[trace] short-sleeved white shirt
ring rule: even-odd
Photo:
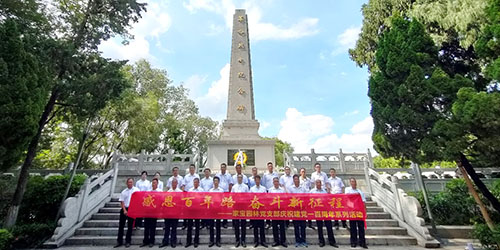
[[[194,184],[193,183],[195,178],[196,178],[200,179],[199,175],[195,173],[196,174],[191,175],[190,173],[186,174],[183,180],[184,191],[185,189],[186,191],[192,188]]]
[[[249,189],[247,185],[242,183],[242,184],[237,183],[233,185],[231,191],[233,193],[238,193],[249,192]]]
[[[310,193],[326,193],[328,192],[324,189],[320,189],[314,188],[312,189],[311,189]]]
[[[263,185],[268,189],[272,187],[273,187],[273,179],[276,177],[280,178],[279,177],[278,173],[275,172],[271,173],[270,173],[267,171],[263,176],[262,181],[262,185]]]
[[[303,187],[299,185],[299,187],[296,187],[294,184],[292,187],[291,185],[287,191],[289,193],[308,193]]]
[[[220,187],[216,188],[215,187],[211,188],[208,192],[220,192],[221,193],[225,191]]]
[[[272,187],[269,189],[268,188],[268,193],[285,193],[285,190],[284,189],[280,187],[276,188],[274,186]]]
[[[212,177],[208,177],[208,178],[205,177],[200,180],[200,185],[205,191],[209,191],[213,186],[213,179]]]
[[[326,174],[327,173],[322,172],[318,173],[316,171],[311,174],[311,184],[314,185],[315,185],[316,180],[321,180],[322,184],[322,186],[325,186],[327,182],[328,178]]]
[[[182,187],[183,183],[183,177],[179,175],[175,176],[177,177],[172,176],[168,179],[166,188],[167,188],[168,191],[171,188],[173,179],[177,179],[178,183],[177,187]]]
[[[279,180],[281,186],[282,185],[285,189],[286,190],[290,185],[291,187],[294,183],[293,182],[293,176],[291,174],[287,176],[286,174],[285,174],[281,176]]]
[[[361,190],[357,189],[353,189],[352,187],[348,187],[346,188],[345,189],[345,193],[348,194],[358,193],[360,194],[363,201],[364,202],[366,202],[366,199],[364,194]]]
[[[243,178],[243,179],[242,183],[248,186],[248,177],[246,175],[242,174]],[[239,174],[236,174],[232,176],[233,185],[234,185],[239,182],[237,180],[237,175]]]
[[[225,191],[223,192],[228,192],[229,190],[229,186],[230,184],[234,184],[232,176],[227,172],[224,174],[220,173],[216,174],[216,178],[217,176],[220,180],[219,187],[220,187]]]
[[[250,192],[253,193],[266,193],[267,191],[267,190],[264,186],[260,185],[259,186],[258,188],[256,185],[254,186],[251,188],[250,187]]]
[[[129,207],[132,194],[137,191],[141,191],[138,189],[140,188],[134,187],[130,188],[126,188],[121,192],[120,196],[119,201],[124,202],[124,206],[127,208]]]
[[[150,189],[151,183],[149,180],[143,180],[141,179],[137,181],[135,186],[141,191],[148,191]]]
[[[343,183],[342,179],[337,176],[335,178],[329,177],[328,179],[328,183],[330,187],[331,191],[331,194],[338,194],[342,193],[342,188],[344,187],[344,183]]]

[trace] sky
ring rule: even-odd
[[[142,19],[132,27],[131,32],[135,38],[127,45],[123,45],[120,37],[103,42],[99,48],[105,57],[117,59],[127,59],[131,63],[143,58],[148,60],[157,68],[165,69],[174,85],[183,85],[189,89],[190,96],[199,107],[200,114],[221,122],[226,118],[231,40],[232,17],[236,9],[245,9],[248,16],[256,120],[260,122],[260,136],[277,137],[292,144],[296,153],[307,153],[314,148],[317,153],[335,153],[341,148],[343,152],[366,152],[368,148],[374,153],[371,137],[373,126],[367,94],[368,74],[366,69],[357,67],[349,58],[348,49],[354,47],[362,24],[361,6],[367,0],[321,0],[309,1],[287,0],[264,0],[254,1],[218,0],[156,1],[150,0]]]

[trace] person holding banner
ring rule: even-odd
[[[213,180],[211,176],[211,171],[209,168],[205,168],[207,169],[204,169],[204,176],[200,181],[200,185],[202,189],[206,192],[208,192],[213,186]]]
[[[304,189],[305,190],[308,192],[310,191],[312,183],[311,184],[311,180],[306,174],[306,170],[305,168],[301,168],[300,171],[300,177],[299,175],[300,184]],[[308,223],[308,227],[314,230],[316,230],[316,229],[312,224],[312,220],[308,220],[307,223]]]
[[[200,220],[201,219],[188,219],[187,222],[187,233],[186,244],[185,246],[186,248],[192,245],[192,235],[193,223],[194,221],[195,232],[194,243],[194,247],[197,248],[199,243]],[[204,192],[204,190],[199,186],[200,182],[199,178],[194,178],[193,181],[193,186],[192,188],[187,191],[189,192]]]
[[[220,173],[216,174],[220,181],[219,183],[220,187],[225,191],[223,192],[230,192],[233,185],[234,184],[233,179],[230,173],[226,172],[227,171],[227,167],[226,163],[221,163],[220,168]],[[222,223],[223,228],[227,228],[227,219],[224,219]]]
[[[145,218],[144,221],[145,227],[143,243],[140,247],[143,247],[149,245],[149,247],[153,247],[155,240],[155,239],[157,220],[156,218]],[[151,182],[151,189],[147,191],[152,192],[162,192],[162,191],[159,187],[159,181],[157,178],[153,178]]]
[[[279,178],[279,177],[278,173],[274,172],[273,169],[273,163],[268,161],[267,166],[268,171],[264,173],[261,184],[268,189],[270,189],[272,186],[273,188],[273,180],[275,177]],[[266,229],[269,229],[271,226],[271,222],[270,220],[266,220]]]
[[[332,246],[336,248],[338,248],[333,232],[331,220],[316,220],[319,243],[319,247],[324,247],[325,245],[325,241],[323,233],[323,224],[324,224],[327,230],[328,239],[330,246]],[[310,193],[320,194],[327,194],[326,190],[322,188],[322,184],[321,180],[317,179],[315,183],[316,187],[311,190]]]
[[[306,234],[305,230],[306,228],[306,224],[304,220],[293,220],[295,235],[295,240],[296,242],[295,247],[298,247],[302,246],[307,247],[308,245],[306,241]],[[288,193],[308,193],[300,184],[299,176],[295,174],[293,177],[294,185],[293,185],[288,189]]]
[[[161,182],[161,174],[158,172],[156,172],[153,178],[156,178],[158,181],[158,188],[156,188],[160,191],[163,191],[164,189],[164,184],[162,180]]]
[[[126,182],[127,188],[122,191],[119,199],[121,207],[119,221],[119,228],[117,240],[117,245],[113,246],[116,248],[123,245],[123,238],[125,222],[127,222],[127,232],[125,241],[126,243],[126,247],[130,247],[134,221],[134,219],[128,216],[128,207],[129,207],[132,194],[137,191],[141,191],[136,187],[134,186],[134,182],[133,178],[128,178]]]
[[[140,179],[137,181],[135,186],[140,190],[138,191],[147,191],[149,190],[151,186],[151,182],[148,180],[147,179],[148,174],[147,171],[142,171],[141,174],[141,179]],[[135,223],[136,229],[137,229],[143,226],[143,218],[136,218]]]
[[[182,186],[184,191],[189,191],[193,186],[193,182],[195,178],[198,178],[199,181],[200,177],[196,172],[195,174],[195,166],[194,164],[190,164],[189,167],[189,173],[185,175],[184,179],[183,177],[183,182]]]
[[[276,247],[280,245],[284,246],[282,247],[287,247],[286,240],[286,234],[285,221],[281,220],[272,220],[272,227],[274,243],[271,247]],[[272,180],[274,185],[269,190],[268,188],[268,193],[285,193],[284,189],[280,187],[279,179],[280,178],[276,177]]]
[[[328,179],[328,183],[330,187],[330,193],[333,194],[340,194],[344,193],[344,184],[341,178],[337,176],[336,175],[336,171],[333,167],[330,170],[330,176]],[[334,220],[334,225],[337,231],[339,228],[339,220]],[[342,219],[342,227],[345,228],[347,227],[346,221]]]
[[[216,232],[215,239],[215,244],[217,247],[221,247],[221,242],[220,244],[221,238],[221,222],[220,218],[215,220],[209,220],[209,222],[210,242],[208,246],[211,247],[214,245],[214,225],[215,227],[215,234]],[[212,188],[207,192],[211,192],[222,193],[225,191],[219,186],[220,179],[216,175],[213,179],[213,188]]]
[[[236,240],[235,247],[237,247],[241,246],[245,248],[246,246],[246,220],[244,219],[233,219],[233,228],[234,226]],[[232,186],[231,193],[248,193],[249,189],[247,185],[243,183],[243,175],[238,173],[237,178],[237,183]],[[239,163],[236,167],[240,166],[241,169],[241,166]]]
[[[169,245],[169,236],[170,238],[170,247],[175,248],[177,244],[177,228],[178,220],[180,219],[165,219],[165,229],[164,236],[161,246],[160,244],[160,248],[164,247]],[[173,178],[172,180],[171,178],[171,188],[166,192],[183,192],[178,186],[178,182],[177,178]],[[177,171],[178,173],[178,169],[177,167]],[[181,178],[183,177],[177,176]],[[170,183],[170,178],[169,181]]]
[[[350,232],[350,239],[351,247],[353,248],[357,247],[358,242],[361,247],[366,249],[368,248],[366,244],[365,235],[365,228],[364,221],[362,220],[349,220]],[[364,193],[359,189],[357,189],[357,182],[355,178],[350,178],[350,187],[345,188],[345,193],[348,194],[352,194],[359,193],[361,197],[363,202],[366,204],[366,199]]]
[[[266,243],[265,237],[264,220],[252,220],[254,235],[254,239],[255,247],[258,247],[260,243],[260,245],[267,248],[268,246]],[[255,186],[254,186],[250,189],[250,193],[267,193],[267,192],[266,188],[261,185],[260,180],[261,182],[261,177],[257,174],[254,179],[255,181]],[[259,230],[260,232],[260,238],[259,235]]]

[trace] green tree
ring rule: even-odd
[[[369,81],[369,96],[373,105],[371,113],[374,119],[374,127],[373,140],[377,151],[384,157],[395,157],[399,159],[409,159],[420,163],[427,161],[427,155],[423,153],[422,147],[431,141],[430,132],[437,121],[445,118],[449,115],[452,103],[456,98],[456,92],[462,87],[473,85],[470,81],[458,75],[452,78],[437,66],[437,56],[438,52],[431,39],[426,33],[423,26],[417,21],[407,21],[400,17],[394,17],[390,31],[386,31],[379,40],[376,56],[376,60],[379,71],[373,73]]]
[[[34,54],[30,52],[30,47],[33,45],[27,37],[22,37],[15,20],[8,19],[0,24],[0,47],[0,93],[3,93],[0,99],[0,143],[0,171],[6,170],[10,168],[14,165],[18,164],[31,138],[36,132],[38,123],[37,119],[43,111],[43,106],[46,101],[48,81],[49,82],[47,69],[44,66]]]
[[[107,102],[107,98],[97,99],[101,92],[106,96],[111,93],[100,88],[109,84],[122,83],[121,79],[108,79],[104,85],[97,80],[104,79],[105,75],[122,77],[115,71],[124,63],[114,62],[101,58],[97,48],[101,41],[116,35],[120,35],[126,38],[130,37],[127,31],[131,24],[139,19],[141,12],[145,10],[145,4],[138,3],[134,0],[116,1],[74,0],[76,1],[44,2],[47,6],[39,4],[33,10],[44,15],[43,21],[33,20],[35,28],[25,31],[37,30],[38,26],[50,28],[44,32],[54,40],[51,46],[40,47],[40,54],[45,55],[49,60],[43,61],[49,69],[51,82],[49,97],[38,120],[38,127],[28,146],[26,156],[20,171],[17,187],[4,224],[9,227],[15,224],[20,204],[22,200],[28,178],[28,171],[36,154],[38,144],[44,127],[50,119],[56,104],[71,107],[75,107],[80,104],[86,104],[93,105],[84,100],[88,97],[94,101],[97,108]],[[12,9],[3,9],[0,13],[7,15],[14,15],[23,11],[12,11],[16,6],[11,4]],[[80,90],[74,96],[72,90]]]

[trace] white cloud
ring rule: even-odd
[[[142,58],[145,58],[151,60],[155,60],[154,56],[150,54],[150,44],[148,40],[152,38],[159,41],[154,45],[161,48],[161,44],[158,39],[160,35],[168,31],[171,25],[171,18],[165,10],[165,6],[156,2],[147,1],[147,12],[143,13],[143,16],[138,23],[133,24],[130,32],[134,37],[127,46],[121,43],[121,39],[117,38],[104,41],[99,47],[100,51],[102,51],[104,56],[116,59],[127,59],[134,62]]]
[[[193,75],[192,74],[187,80],[182,83],[182,85],[190,90],[189,93],[189,94],[192,99],[200,96],[201,92],[200,91],[204,83],[206,82],[207,76]]]
[[[360,32],[361,30],[361,26],[356,26],[358,27],[352,27],[348,28],[345,30],[339,35],[338,35],[336,43],[337,43],[337,47],[332,51],[332,55],[337,55],[348,51],[348,49],[353,48],[354,48]]]
[[[359,110],[352,110],[354,111],[346,112],[342,115],[344,116],[351,116],[359,114]]]
[[[264,130],[269,127],[270,127],[271,123],[270,123],[266,121],[260,121],[259,134],[262,135]]]
[[[253,1],[247,1],[240,5],[247,10],[249,21],[250,38],[255,41],[264,40],[282,40],[295,39],[314,35],[319,32],[317,25],[319,20],[316,18],[305,18],[299,19],[294,23],[286,27],[266,22],[261,21],[262,15],[262,9]],[[192,13],[196,13],[199,10],[203,10],[215,13],[223,17],[227,28],[232,29],[232,24],[234,11],[236,8],[232,0],[222,0],[218,1],[212,0],[189,0],[189,2],[184,3],[184,7]]]
[[[227,102],[228,94],[229,74],[230,66],[228,62],[220,71],[220,77],[217,81],[213,81],[210,86],[207,93],[194,99],[200,110],[200,114],[204,116],[208,116],[216,120],[220,121],[224,119],[226,115]],[[199,77],[190,77],[190,79],[194,79]],[[203,78],[203,83],[205,80]]]
[[[339,135],[333,132],[333,128],[334,122],[332,118],[321,114],[313,115],[305,115],[294,108],[289,108],[286,113],[286,117],[281,123],[281,127],[278,136],[279,139],[290,142],[297,152],[309,152],[312,147],[318,152],[337,152],[341,147],[344,152],[365,152],[368,148],[373,149],[373,144],[371,137],[373,126],[372,117],[367,117],[353,126],[349,133]]]

